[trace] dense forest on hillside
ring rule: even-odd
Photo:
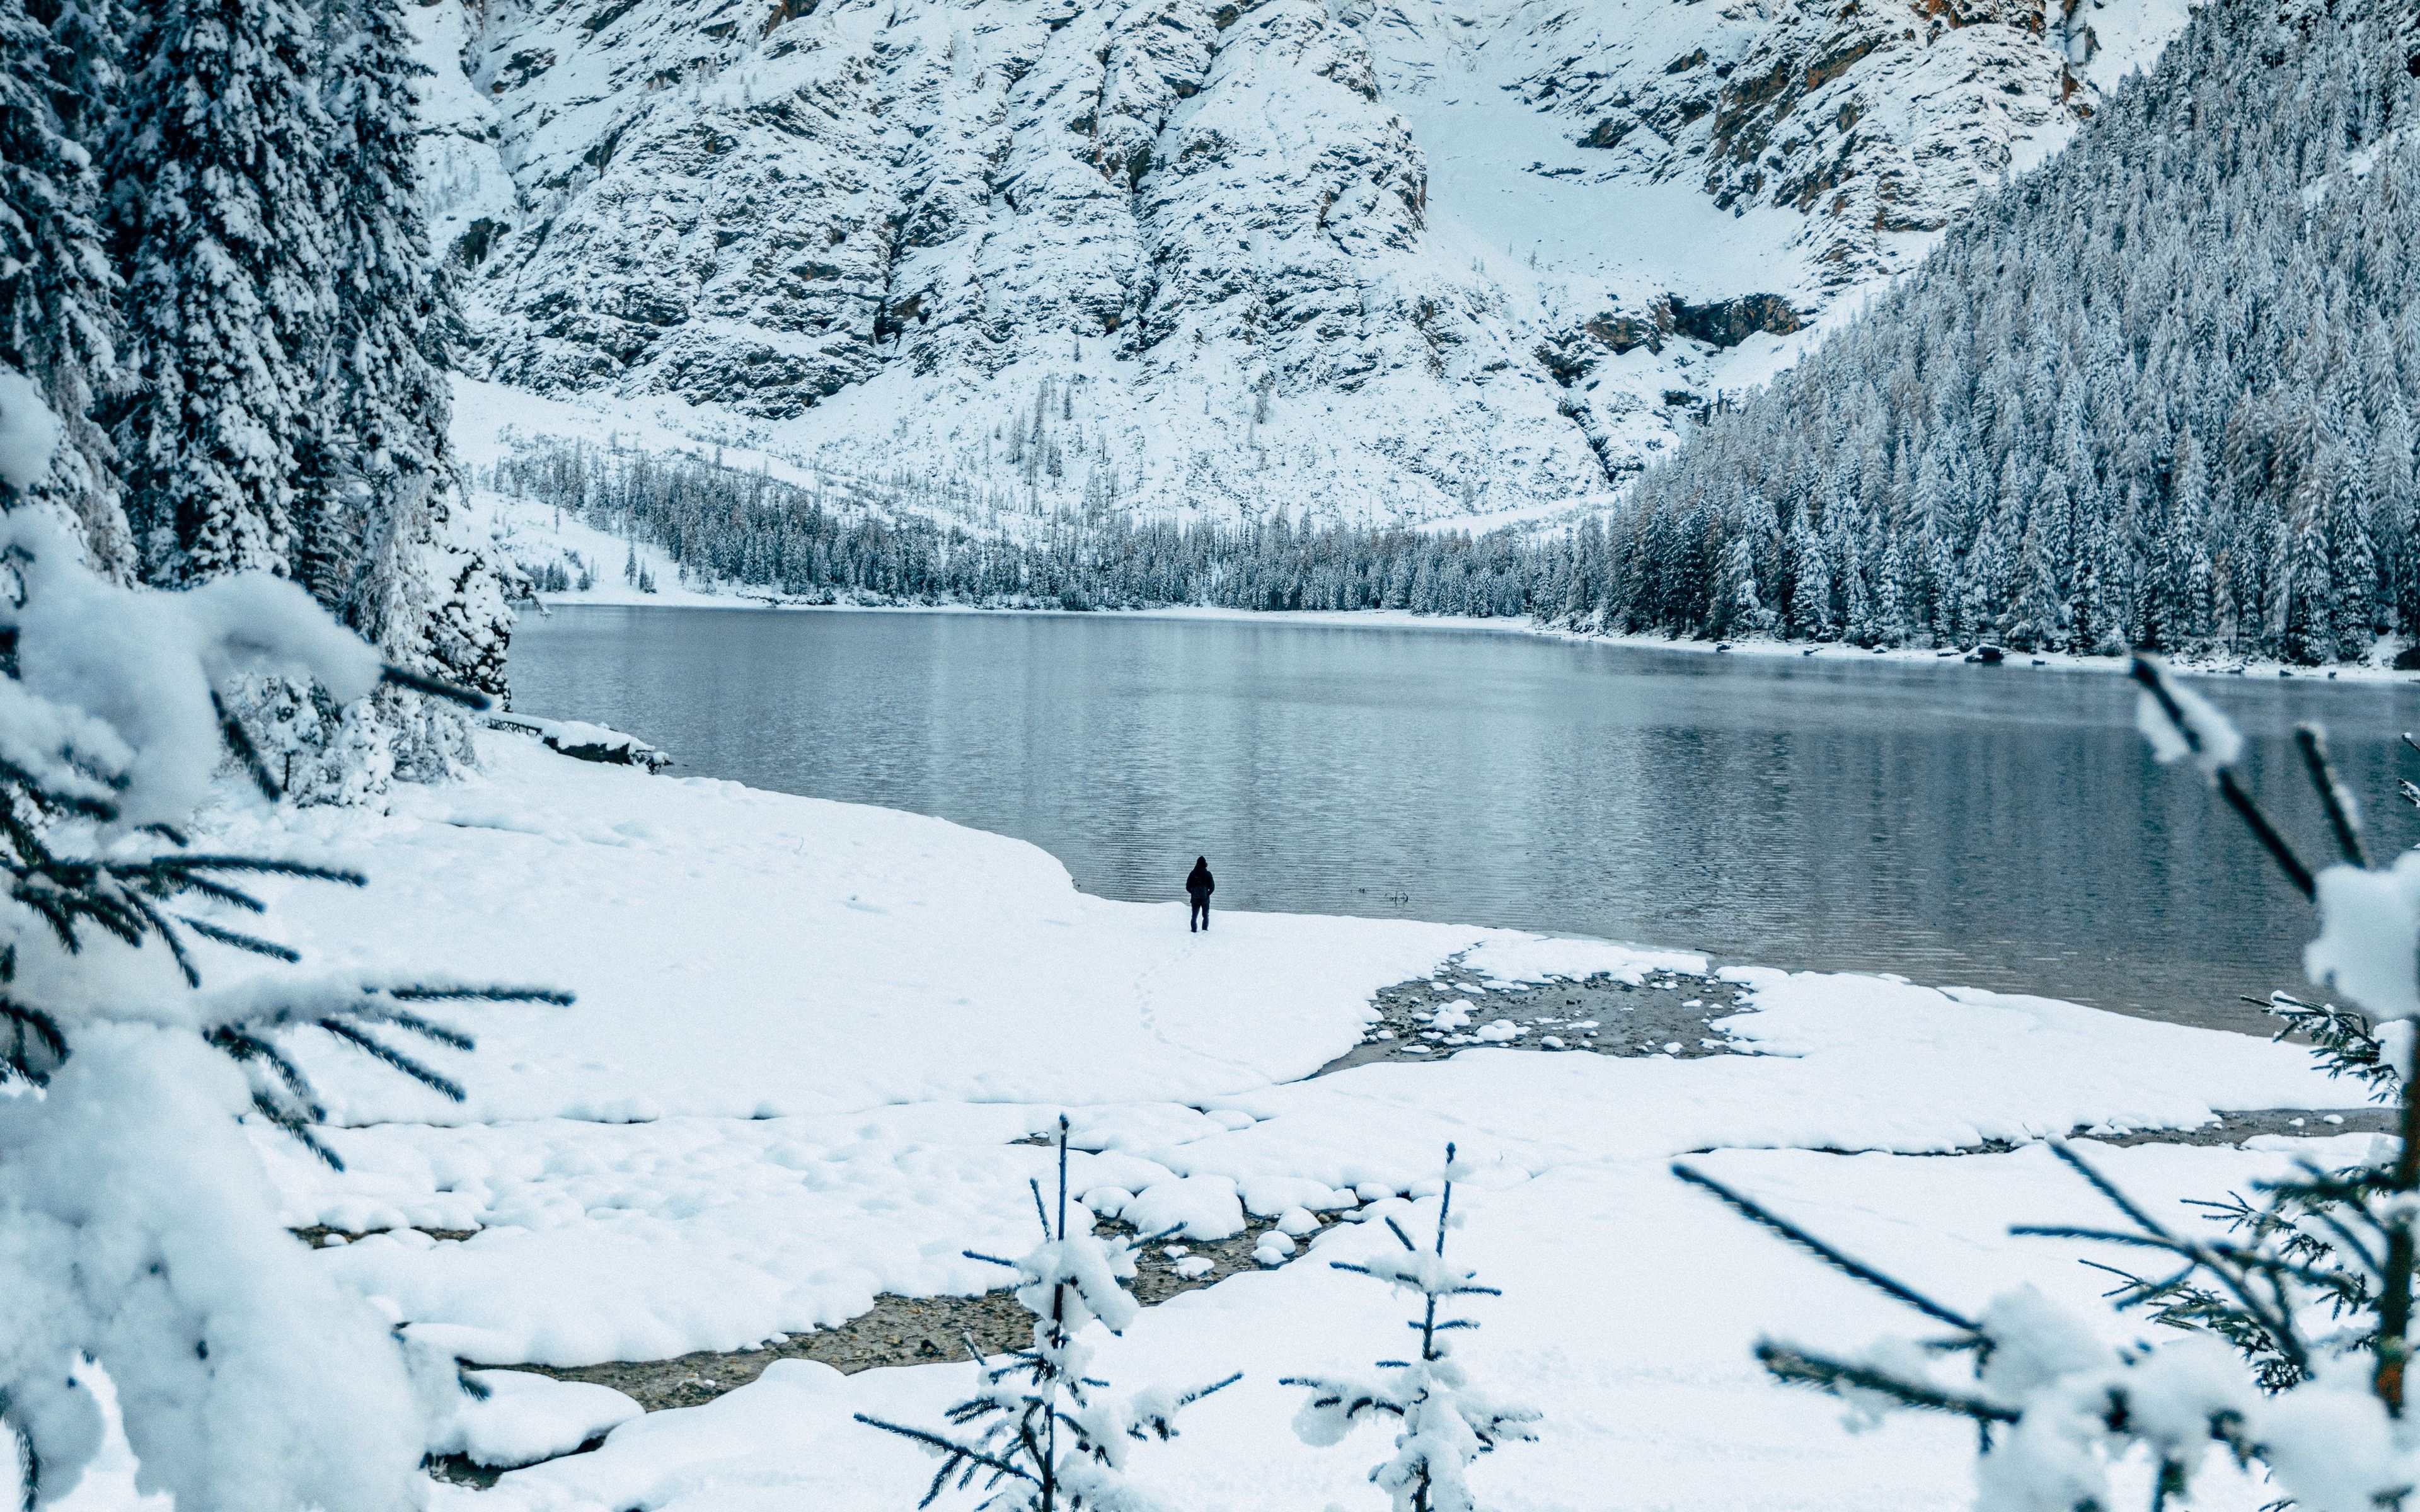
[[[2225,0],[2205,8],[2153,71],[2132,82],[2066,153],[1983,203],[1916,273],[1775,384],[1642,478],[1558,612],[1613,628],[1955,643],[1980,638],[2082,653],[2207,647],[2318,663],[2367,652],[2379,632],[2420,628],[2420,547],[2414,546],[2414,417],[2420,410],[2420,301],[2413,299],[2420,228],[2420,23],[2407,0]]]
[[[1129,609],[1186,604],[1272,610],[1394,608],[1434,613],[1501,616],[1530,613],[1539,552],[1508,536],[1295,527],[1281,517],[1245,526],[1141,522],[1108,512],[1053,517],[1026,538],[980,535],[868,502],[864,495],[804,487],[689,455],[658,455],[548,442],[525,447],[481,477],[498,492],[562,508],[604,530],[662,548],[698,584],[750,585],[814,602],[958,602],[1010,607]],[[540,586],[566,586],[558,560],[522,560],[521,566]]]

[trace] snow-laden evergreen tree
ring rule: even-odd
[[[453,470],[446,444],[451,401],[438,340],[446,288],[430,270],[429,242],[414,159],[413,81],[427,70],[412,58],[404,21],[392,0],[330,0],[323,10],[324,57],[320,85],[331,133],[324,151],[329,304],[311,426],[299,433],[292,573],[318,600],[396,663],[492,693],[504,692],[501,677],[470,636],[448,632],[478,612],[485,562],[444,539]],[[469,733],[457,709],[393,687],[338,715],[321,694],[311,719],[299,711],[310,689],[270,690],[284,726],[312,739],[313,792],[332,797],[378,787],[389,771],[423,779],[442,775],[469,760]]]
[[[30,490],[75,517],[91,557],[108,575],[174,587],[256,567],[294,578],[393,660],[422,675],[500,694],[511,615],[488,556],[446,536],[448,392],[436,339],[444,290],[432,270],[413,163],[412,63],[402,21],[390,0],[168,0],[129,10],[114,0],[0,0],[0,358],[31,376],[67,433],[54,473]],[[469,758],[469,727],[457,710],[392,686],[344,707],[324,689],[263,684],[234,695],[257,736],[295,761],[293,788],[306,796],[339,797],[377,789],[390,774],[434,778]]]
[[[292,571],[297,439],[311,432],[319,383],[313,364],[328,332],[327,119],[315,78],[314,31],[292,0],[158,0],[138,8],[124,62],[121,110],[106,157],[111,246],[123,271],[126,356],[131,386],[115,425],[137,548],[147,580],[176,585],[247,569]]]
[[[431,330],[442,287],[428,273],[428,239],[414,162],[413,80],[427,71],[412,58],[402,19],[390,0],[332,0],[324,13],[328,39],[322,87],[331,132],[325,153],[331,304],[326,345],[318,353],[319,438],[299,489],[294,576],[345,622],[393,654],[393,637],[416,635],[427,587],[417,560],[435,537],[431,505],[447,481],[446,430],[451,404]]]
[[[1470,1319],[1440,1316],[1440,1306],[1460,1296],[1500,1295],[1499,1289],[1477,1284],[1475,1272],[1445,1258],[1447,1233],[1459,1220],[1451,1207],[1456,1149],[1449,1144],[1435,1236],[1427,1247],[1416,1242],[1390,1215],[1384,1222],[1402,1248],[1365,1264],[1333,1261],[1334,1268],[1364,1274],[1420,1298],[1420,1314],[1406,1324],[1419,1341],[1416,1359],[1377,1361],[1375,1377],[1287,1377],[1283,1383],[1303,1387],[1311,1394],[1294,1421],[1297,1435],[1315,1447],[1337,1444],[1364,1420],[1392,1420],[1399,1426],[1392,1457],[1372,1469],[1369,1479],[1389,1494],[1394,1512],[1476,1512],[1466,1471],[1474,1458],[1506,1443],[1533,1440],[1540,1413],[1475,1387],[1452,1352],[1450,1335],[1479,1326]]]
[[[267,874],[360,886],[360,875],[274,856],[219,853],[187,839],[230,750],[265,793],[275,783],[225,706],[233,688],[261,675],[310,681],[349,702],[394,677],[437,691],[334,623],[296,586],[257,572],[224,576],[179,593],[124,589],[96,577],[68,535],[37,508],[0,515],[0,634],[9,646],[0,694],[0,1076],[22,1092],[0,1100],[0,1420],[16,1438],[27,1505],[71,1489],[101,1446],[102,1419],[85,1361],[113,1382],[143,1491],[166,1493],[186,1512],[254,1509],[404,1512],[422,1504],[423,1407],[452,1386],[453,1363],[409,1354],[378,1314],[331,1283],[282,1228],[279,1202],[238,1117],[263,1119],[334,1162],[313,1130],[323,1113],[284,1041],[315,1028],[458,1101],[458,1086],[396,1042],[399,1034],[466,1051],[468,1038],[427,1016],[433,1005],[463,1000],[568,1000],[552,993],[432,980],[260,976],[214,986],[206,980],[230,950],[295,964],[299,953],[260,932],[250,879]],[[0,383],[0,482],[19,490],[46,473],[57,432],[21,377]]]
[[[28,492],[73,522],[95,566],[116,580],[131,580],[135,561],[119,497],[114,449],[90,415],[96,399],[112,382],[116,362],[113,292],[115,278],[100,236],[101,178],[94,156],[109,100],[117,87],[116,8],[105,0],[0,0],[0,360],[33,378],[66,435],[48,472]]]
[[[1133,1486],[1125,1472],[1134,1444],[1174,1438],[1174,1419],[1185,1407],[1240,1380],[1240,1374],[1182,1392],[1153,1387],[1128,1396],[1112,1395],[1108,1382],[1088,1376],[1094,1350],[1081,1338],[1096,1321],[1113,1335],[1130,1325],[1138,1306],[1123,1284],[1136,1273],[1133,1244],[1088,1231],[1069,1232],[1068,1121],[1063,1114],[1057,1126],[1057,1191],[1054,1215],[1037,1180],[1031,1185],[1044,1238],[1036,1248],[1016,1260],[969,1254],[1016,1274],[1016,1301],[1034,1317],[1033,1346],[992,1365],[968,1342],[969,1352],[983,1373],[984,1388],[946,1413],[953,1428],[981,1427],[974,1436],[956,1436],[856,1414],[856,1421],[911,1440],[935,1452],[942,1461],[919,1506],[930,1505],[954,1481],[961,1491],[982,1480],[984,1512],[1156,1512],[1157,1502]]]
[[[2220,711],[2142,659],[2139,725],[2163,761],[2194,763],[2319,915],[2319,933],[2304,956],[2314,979],[2352,1005],[2311,1004],[2279,994],[2273,1011],[2310,1038],[2320,1065],[2397,1102],[2399,1135],[2371,1163],[2333,1170],[2304,1159],[2291,1173],[2201,1209],[2217,1231],[2167,1222],[2110,1181],[2070,1144],[2053,1149],[2118,1215],[2120,1227],[2024,1226],[2012,1232],[2109,1245],[2147,1262],[2148,1277],[2118,1270],[2116,1307],[2144,1313],[2159,1332],[2113,1349],[2095,1327],[2026,1287],[1972,1310],[1923,1294],[1684,1165],[1674,1171],[1830,1265],[1922,1315],[1947,1333],[1925,1340],[1892,1339],[1845,1356],[1767,1338],[1756,1352],[1776,1378],[1852,1398],[1866,1411],[1916,1410],[1965,1417],[1981,1429],[1977,1504],[1995,1512],[2064,1512],[2112,1505],[2112,1469],[2149,1459],[2152,1512],[2191,1496],[2195,1477],[2217,1457],[2259,1471],[2275,1504],[2319,1512],[2366,1512],[2405,1504],[2420,1479],[2420,1415],[2410,1412],[2415,1278],[2420,1263],[2420,1101],[2412,1095],[2413,1023],[2420,1018],[2420,850],[2404,850],[2389,867],[2371,867],[2353,804],[2335,780],[2319,732],[2305,726],[2298,740],[2340,860],[2315,872],[2235,779],[2243,742]]]

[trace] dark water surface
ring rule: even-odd
[[[1720,961],[1895,972],[1921,981],[2028,991],[2179,1020],[2251,1026],[2257,1017],[2235,998],[2297,983],[2309,912],[2196,777],[2153,766],[2133,724],[2133,687],[2110,674],[1825,656],[1777,658],[1673,654],[1481,631],[1083,615],[761,611],[572,606],[523,621],[511,653],[516,707],[534,714],[600,720],[668,748],[689,774],[923,812],[1033,841],[1064,862],[1081,889],[1117,899],[1174,901],[1195,854],[1212,857],[1221,906],[1510,925],[1703,950]],[[2248,783],[2312,862],[2324,859],[2326,826],[2291,752],[2294,721],[2323,719],[2382,854],[2420,841],[2420,813],[2394,795],[2397,776],[2420,777],[2420,756],[2397,760],[2397,733],[2420,722],[2420,687],[2242,676],[2197,683],[2246,728]]]

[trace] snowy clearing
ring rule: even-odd
[[[2099,1284],[2066,1246],[2006,1237],[2010,1218],[2092,1219],[2095,1199],[2040,1149],[1939,1158],[1990,1140],[2207,1125],[2218,1110],[2349,1105],[2296,1049],[2033,998],[1937,990],[1880,978],[1735,970],[1746,1009],[1716,1026],[1750,1053],[1683,1060],[1484,1049],[1300,1080],[1358,1041],[1379,988],[1454,967],[1500,985],[1570,975],[1704,971],[1702,957],[1441,924],[1227,913],[1210,936],[1184,933],[1181,908],[1081,896],[1054,860],[1029,845],[925,818],[582,763],[489,731],[484,776],[446,788],[398,788],[384,812],[223,812],[225,837],[359,867],[373,879],[360,894],[287,888],[271,916],[316,966],[377,967],[442,949],[458,968],[572,988],[576,1007],[480,1010],[477,1054],[442,1057],[468,1092],[458,1107],[316,1042],[302,1057],[331,1095],[342,1176],[262,1134],[290,1224],[363,1235],[312,1259],[428,1342],[489,1365],[568,1365],[739,1349],[862,1313],[878,1294],[973,1293],[999,1280],[963,1250],[1016,1253],[1032,1241],[1031,1179],[1052,1158],[1026,1137],[1067,1110],[1075,1125],[1072,1190],[1095,1212],[1209,1241],[1296,1210],[1338,1213],[1299,1262],[1234,1277],[1153,1309],[1102,1357],[1124,1383],[1248,1376],[1188,1416],[1186,1436],[1143,1472],[1189,1506],[1365,1505],[1377,1433],[1317,1454],[1282,1431],[1294,1399],[1277,1376],[1372,1358],[1399,1327],[1384,1292],[1325,1267],[1384,1238],[1367,1220],[1430,1199],[1447,1139],[1469,1165],[1465,1254],[1505,1290],[1466,1356],[1551,1406],[1543,1438],[1481,1462],[1491,1505],[1590,1506],[1614,1465],[1650,1506],[1947,1506],[1961,1500],[1969,1434],[1900,1422],[1867,1438],[1838,1433],[1836,1406],[1767,1384],[1746,1351],[1753,1335],[1811,1315],[1841,1340],[1873,1332],[1877,1305],[1668,1175],[1683,1154],[1847,1242],[1884,1250],[1950,1294],[1978,1299],[2023,1279],[2082,1302]],[[715,1402],[622,1423],[598,1450],[506,1473],[492,1491],[440,1494],[504,1508],[908,1505],[930,1471],[915,1447],[852,1424],[853,1412],[924,1422],[969,1384],[963,1364],[840,1373],[792,1360]],[[567,1446],[621,1412],[612,1396],[520,1380],[433,1448],[478,1444],[501,1461]],[[2102,1148],[2102,1165],[2150,1201],[2217,1194],[2283,1163],[2274,1149]],[[320,940],[376,939],[379,956],[320,954]],[[2350,1159],[2366,1135],[2287,1143]]]

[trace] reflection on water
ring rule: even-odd
[[[788,792],[908,809],[1034,841],[1061,859],[1088,892],[1175,904],[1192,856],[1210,855],[1227,907],[1401,917],[1515,926],[1702,949],[1723,961],[1897,972],[1919,980],[2035,992],[2195,1022],[2252,1024],[2237,995],[2295,984],[2309,915],[2195,776],[2153,767],[2133,725],[2133,687],[2109,674],[1858,659],[1687,656],[1488,632],[1083,615],[812,612],[574,607],[523,622],[511,656],[518,708],[597,719],[667,747],[686,771]],[[2320,717],[2387,853],[2420,840],[2420,815],[2394,796],[2397,734],[2412,717],[2408,688],[2246,676],[2204,685],[2251,736],[2246,779],[2316,861],[2325,825],[2293,764],[2291,724]]]

